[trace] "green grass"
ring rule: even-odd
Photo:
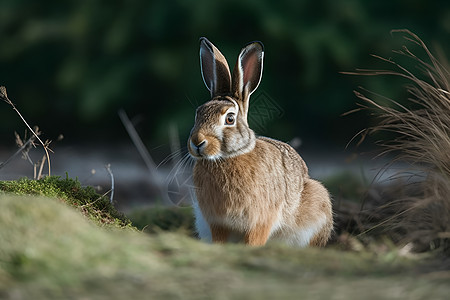
[[[296,249],[274,244],[261,248],[252,248],[241,245],[210,245],[202,243],[181,233],[162,232],[150,235],[141,232],[109,226],[98,226],[80,213],[78,209],[68,206],[57,199],[40,196],[20,196],[0,193],[0,299],[220,299],[290,299],[294,298],[325,299],[359,298],[370,299],[445,299],[450,292],[448,284],[448,273],[427,274],[420,272],[420,261],[400,256],[395,249],[378,252],[345,252],[334,249]]]
[[[151,207],[133,209],[131,212],[127,213],[127,217],[131,220],[132,224],[138,229],[148,233],[157,233],[161,231],[176,231],[180,230],[194,237],[194,215],[191,207],[175,207],[153,206]]]
[[[116,210],[105,195],[100,195],[91,187],[82,187],[79,181],[69,178],[62,179],[56,175],[38,180],[23,178],[17,181],[0,181],[0,192],[18,195],[38,195],[56,198],[65,203],[78,209],[86,216],[97,224],[103,226],[130,227],[131,223],[124,215]]]

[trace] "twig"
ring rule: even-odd
[[[46,154],[46,156],[48,164],[48,176],[51,176],[51,172],[50,159],[48,148],[48,142],[44,143],[39,137],[32,129],[21,114],[12,101],[8,98],[7,94],[6,89],[4,86],[0,86],[0,98],[4,100],[7,104],[11,105],[14,111],[17,113],[24,123],[42,145]]]
[[[37,179],[38,179],[38,180],[42,178],[42,174],[43,168],[44,165],[46,160],[46,156],[44,154],[43,158],[42,158],[40,163],[37,164],[40,165],[39,172],[37,175],[38,176],[34,178]]]
[[[25,149],[22,152],[23,158],[29,162],[30,162],[31,165],[35,165],[34,164],[29,154],[30,149],[31,147],[35,147],[34,140],[35,140],[35,136],[33,134],[30,138],[31,142],[30,146],[29,146]],[[24,139],[22,142],[22,140],[17,132],[15,132],[16,142],[17,146],[20,148],[22,147],[26,138],[26,134],[27,132],[25,131]],[[40,133],[37,126],[35,129],[36,134],[40,135]]]
[[[122,108],[118,113],[121,120],[123,124],[134,144],[144,161],[147,167],[153,175],[156,171],[156,165],[150,155],[138,134],[129,118],[128,117],[126,113]]]
[[[132,123],[123,109],[120,109],[118,112],[120,118],[123,124],[134,144],[144,161],[152,177],[154,182],[156,183],[160,190],[161,198],[162,196],[163,201],[170,205],[172,203],[169,198],[167,193],[161,185],[158,177],[158,173],[156,165],[150,155],[138,134]]]
[[[110,201],[111,205],[113,203],[114,193],[114,177],[110,167],[112,166],[109,164],[108,163],[105,167],[110,176],[111,180],[111,188]]]
[[[9,163],[15,157],[24,150],[33,142],[34,138],[35,137],[32,137],[26,141],[15,153],[4,162],[0,163],[0,169],[1,169]]]
[[[92,206],[96,203],[104,198],[110,191],[108,191],[106,192],[95,200],[93,201],[80,206],[78,207],[81,209],[86,208],[84,207]]]

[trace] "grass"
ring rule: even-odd
[[[406,181],[398,192],[398,196],[384,206],[393,212],[388,213],[384,222],[390,230],[398,233],[396,237],[404,243],[413,243],[418,252],[440,248],[450,256],[450,175],[450,73],[443,62],[436,59],[421,39],[407,30],[399,31],[414,50],[410,50],[409,45],[393,53],[400,54],[396,59],[413,63],[414,67],[405,67],[395,62],[395,59],[380,59],[389,65],[388,69],[375,71],[363,70],[355,74],[375,76],[392,76],[405,79],[408,83],[406,90],[409,96],[405,104],[371,93],[370,97],[360,92],[355,93],[363,102],[362,109],[371,112],[377,119],[377,124],[363,132],[362,137],[376,133],[393,133],[395,137],[377,142],[382,148],[382,154],[391,154],[395,155],[391,165],[401,161],[411,166],[406,170],[399,172],[398,177],[407,178],[415,178],[414,182]]]
[[[45,299],[58,298],[121,299],[125,298],[170,299],[284,299],[301,297],[315,299],[365,298],[370,299],[420,299],[425,298],[444,299],[450,291],[448,284],[448,273],[423,273],[416,260],[401,256],[395,249],[377,253],[366,251],[358,253],[340,251],[332,248],[324,249],[296,249],[273,244],[263,248],[252,248],[241,245],[207,245],[180,233],[160,233],[151,235],[115,227],[99,227],[80,214],[77,210],[55,199],[39,196],[22,196],[1,194],[0,202],[0,298],[5,299]]]
[[[38,180],[32,180],[27,178],[23,178],[17,181],[0,181],[0,193],[10,193],[18,195],[38,195],[56,198],[65,203],[76,208],[98,225],[106,226],[131,227],[131,223],[122,213],[118,212],[110,202],[105,195],[100,195],[91,187],[82,187],[79,181],[72,179],[67,176],[64,180],[57,176],[51,176]]]
[[[143,231],[149,233],[156,233],[162,231],[175,231],[179,230],[184,231],[191,236],[194,236],[194,214],[191,207],[177,207],[155,206],[135,209],[126,214],[134,226]]]

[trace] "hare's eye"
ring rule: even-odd
[[[235,122],[235,118],[234,113],[228,113],[225,120],[226,125],[233,125]]]

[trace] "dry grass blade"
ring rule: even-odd
[[[19,149],[11,156],[5,161],[1,163],[0,164],[0,169],[1,169],[14,159],[18,154],[22,153],[23,157],[28,160],[32,165],[33,163],[28,154],[29,151],[32,146],[35,139],[34,135],[29,138],[29,139],[25,141],[25,140],[22,141],[20,137],[17,133],[15,133],[16,137],[16,143],[19,147]]]
[[[369,92],[365,90],[354,94],[364,102],[360,106],[365,110],[370,110],[377,118],[379,124],[357,133],[363,138],[367,135],[379,132],[387,132],[394,133],[395,137],[388,140],[383,140],[379,142],[384,154],[395,154],[394,162],[407,162],[416,174],[426,174],[426,176],[414,183],[414,188],[403,186],[407,194],[397,198],[391,206],[395,206],[393,215],[387,216],[379,225],[388,224],[388,229],[399,234],[405,242],[413,242],[418,250],[440,248],[450,254],[450,131],[450,73],[439,60],[435,58],[420,38],[416,35],[407,30],[397,30],[393,33],[400,33],[404,35],[404,39],[424,54],[424,59],[405,46],[399,51],[393,52],[415,64],[414,68],[403,66],[390,59],[375,56],[393,68],[385,70],[360,70],[345,74],[375,76],[396,76],[409,80],[409,85],[405,87],[409,95],[405,104],[382,97],[383,101],[379,101],[380,95],[373,93],[366,97]],[[421,74],[415,74],[419,69]]]
[[[43,142],[39,137],[37,133],[33,130],[11,100],[8,97],[6,89],[4,86],[0,86],[0,98],[10,105],[13,109],[18,115],[27,127],[33,134],[40,143],[42,146],[45,152],[48,166],[48,176],[51,176],[51,172],[50,159],[49,150],[51,153],[51,149],[49,147],[50,142],[49,141]]]
[[[105,167],[107,171],[110,176],[111,182],[111,187],[110,191],[111,191],[110,198],[110,202],[112,205],[114,197],[115,183],[113,172],[111,170],[111,165],[109,164],[108,163]]]
[[[121,120],[130,137],[138,151],[145,163],[148,169],[153,181],[159,188],[161,197],[164,203],[171,206],[171,202],[165,188],[160,182],[158,171],[156,165],[153,160],[150,154],[145,146],[131,121],[128,117],[125,111],[122,108],[118,113]]]

